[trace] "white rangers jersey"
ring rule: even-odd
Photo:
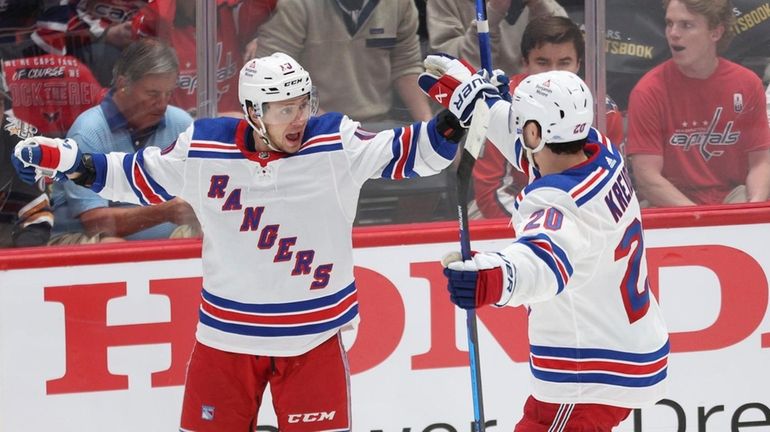
[[[253,130],[244,119],[223,118],[198,120],[165,151],[150,146],[134,154],[113,153],[93,156],[97,177],[92,189],[109,199],[146,204],[160,203],[177,196],[191,204],[203,229],[203,286],[197,337],[200,343],[225,351],[258,355],[289,356],[303,354],[334,335],[341,327],[358,321],[358,307],[352,262],[352,228],[360,190],[366,179],[380,177],[395,179],[434,174],[451,164],[457,145],[436,133],[435,120],[373,134],[359,129],[359,124],[336,112],[309,119],[300,150],[294,154],[253,151]]]
[[[527,305],[529,309],[530,366],[533,377],[533,396],[538,400],[554,403],[593,403],[632,408],[654,403],[664,397],[669,347],[667,328],[648,282],[640,208],[621,154],[601,133],[591,128],[586,149],[590,157],[586,162],[560,173],[541,176],[528,158],[522,140],[512,132],[490,128],[488,137],[513,165],[530,175],[530,182],[516,199],[513,221],[517,236],[516,241],[502,251],[516,268],[515,288],[507,305]],[[507,124],[509,104],[499,101],[492,109],[490,124]]]

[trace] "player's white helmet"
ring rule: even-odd
[[[260,118],[264,115],[264,103],[287,100],[305,95],[311,95],[311,115],[315,113],[317,106],[317,102],[309,73],[295,60],[287,54],[278,52],[266,57],[256,58],[247,62],[240,71],[239,82],[239,100],[247,120],[256,129],[266,136],[265,124],[255,124],[249,114],[249,108],[253,109],[253,113]]]
[[[511,129],[520,134],[525,124],[529,121],[535,121],[540,125],[542,137],[538,146],[531,151],[538,152],[543,148],[546,143],[565,143],[587,138],[593,119],[593,98],[590,91],[584,81],[573,73],[566,71],[550,71],[529,76],[517,86],[512,99],[510,121]]]

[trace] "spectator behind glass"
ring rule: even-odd
[[[768,85],[765,96],[766,98],[767,112],[768,120],[769,125],[770,123],[770,85]]]
[[[6,60],[30,55],[30,51],[34,52],[38,49],[30,38],[31,34],[35,30],[38,19],[44,8],[43,0],[2,0],[0,3],[0,57]]]
[[[666,13],[666,36],[673,58],[649,71],[631,92],[628,116],[629,129],[626,151],[630,158],[636,186],[653,207],[765,201],[770,187],[770,129],[766,118],[763,86],[756,73],[718,56],[731,41],[734,18],[730,0],[665,0],[664,5]]]
[[[37,246],[45,245],[49,238],[53,221],[53,216],[50,210],[48,197],[42,190],[40,182],[30,185],[17,176],[11,161],[14,147],[19,141],[36,135],[36,129],[14,117],[11,109],[11,98],[5,82],[1,59],[0,61],[0,248]]]
[[[196,2],[168,0],[164,2],[152,2],[133,18],[133,30],[136,37],[154,36],[168,42],[176,51],[180,65],[180,73],[177,87],[171,99],[171,104],[184,109],[194,117],[197,115],[197,91],[198,83],[196,49]],[[240,116],[241,112],[237,97],[238,75],[247,45],[254,37],[258,25],[269,17],[270,11],[274,8],[275,0],[250,0],[245,2],[217,0],[217,67],[218,103],[217,108],[219,113]],[[242,24],[245,20],[249,21],[247,25],[237,25],[236,14]]]
[[[670,58],[670,52],[665,35],[665,26],[660,24],[665,21],[665,12],[656,0],[605,0],[606,46],[605,58],[606,64],[606,82],[607,92],[612,94],[622,111],[627,111],[629,93],[645,73]],[[732,0],[732,11],[736,18],[733,30],[736,34],[728,49],[720,54],[725,58],[753,70],[761,77],[770,57],[770,2],[766,0]],[[585,0],[559,0],[571,18],[580,25],[584,23]]]
[[[99,83],[88,68],[74,56],[45,55],[7,60],[4,63],[9,88],[14,96],[14,114],[20,119],[34,125],[41,135],[53,137],[64,137],[77,116],[87,109],[99,103],[107,91]]]
[[[563,70],[578,74],[584,55],[584,39],[580,28],[570,18],[559,16],[541,16],[530,21],[523,32],[520,47],[522,55],[523,73],[512,76],[510,82],[510,94],[528,75],[555,70]],[[510,217],[514,210],[514,202],[517,194],[528,182],[527,175],[515,169],[493,145],[486,145],[481,156],[474,166],[474,193],[476,205],[483,218]],[[607,135],[619,148],[623,138],[623,124],[621,115],[612,99],[606,97]]]
[[[31,36],[33,41],[47,53],[59,55],[70,54],[78,58],[89,67],[103,86],[108,86],[112,77],[112,67],[122,51],[132,40],[131,19],[139,10],[147,5],[148,0],[61,0],[58,5],[46,8],[38,21],[36,30]]]
[[[551,15],[567,16],[565,9],[553,0],[488,0],[487,7],[492,53],[492,65],[510,74],[520,71],[521,65],[521,52],[519,48],[522,35],[528,22],[536,17]],[[446,53],[466,60],[476,67],[480,67],[478,40],[475,22],[475,0],[429,0],[426,11],[431,51]]]
[[[241,4],[237,11],[237,24],[239,40],[244,47],[243,54],[244,63],[256,57],[256,53],[258,44],[258,31],[260,26],[269,19],[274,12],[276,6],[277,0],[244,0]]]
[[[82,152],[121,152],[130,154],[148,146],[167,148],[175,142],[177,136],[191,124],[192,119],[185,111],[167,104],[177,83],[178,65],[176,56],[172,48],[154,38],[143,38],[129,46],[115,64],[113,87],[100,104],[82,113],[76,120],[66,137],[76,140]],[[69,182],[55,184],[53,191],[54,208],[57,222],[51,244],[92,243],[106,238],[149,239],[183,237],[197,233],[197,222],[192,211],[182,199],[174,199],[159,205],[146,207],[119,203],[105,200],[92,191]]]
[[[417,86],[417,75],[423,71],[418,35],[418,12],[413,0],[281,0],[277,5],[275,16],[260,27],[257,55],[261,57],[277,52],[285,52],[303,64],[316,79],[321,111],[339,111],[355,113],[357,119],[374,130],[373,123],[390,123],[404,120],[403,115],[394,108],[392,90],[395,89],[414,120],[429,120],[432,116],[428,101]]]

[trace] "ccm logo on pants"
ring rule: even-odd
[[[336,414],[336,410],[331,412],[310,413],[296,414],[288,414],[288,423],[306,423],[323,421],[328,420],[332,420]]]

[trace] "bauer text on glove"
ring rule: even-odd
[[[488,81],[482,74],[474,73],[472,67],[465,62],[445,55],[429,55],[425,61],[426,71],[419,76],[418,82],[422,90],[430,97],[448,109],[459,119],[462,126],[467,128],[471,122],[476,101],[483,100],[491,107],[495,102],[501,99],[500,94],[495,86]]]

